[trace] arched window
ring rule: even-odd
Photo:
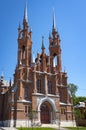
[[[25,46],[23,44],[22,49],[23,60],[24,58],[25,60]]]
[[[51,94],[52,94],[52,82],[50,81],[48,81],[48,93]]]
[[[37,92],[40,93],[41,93],[41,80],[39,78],[37,81]]]
[[[55,53],[53,56],[53,67],[57,66],[57,55]]]
[[[28,97],[28,87],[25,87],[24,90],[24,98],[27,99]]]

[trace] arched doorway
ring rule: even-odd
[[[41,123],[46,123],[47,124],[51,122],[51,115],[52,107],[51,106],[48,102],[44,102],[41,106],[40,111],[41,109]]]

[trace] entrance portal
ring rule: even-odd
[[[51,108],[49,103],[47,102],[46,102],[42,104],[41,107],[41,123],[46,123],[46,124],[51,122]]]

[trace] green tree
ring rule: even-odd
[[[74,104],[74,106],[78,104],[80,103],[78,102],[85,102],[86,101],[86,97],[84,96],[77,96],[79,97],[75,97],[73,98]]]
[[[74,112],[76,120],[80,119],[84,119],[84,111],[82,114],[82,111],[80,109],[76,108],[75,107]]]
[[[72,97],[73,98],[74,98],[78,88],[78,86],[72,83],[69,83],[68,86],[68,90],[70,94]]]

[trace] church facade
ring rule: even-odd
[[[44,37],[42,37],[41,53],[37,53],[37,57],[34,58],[32,55],[32,32],[28,25],[27,7],[24,11],[23,23],[23,27],[22,29],[19,25],[18,30],[18,54],[17,65],[15,69],[14,78],[14,83],[12,86],[10,82],[9,89],[8,88],[6,92],[0,94],[0,96],[2,100],[0,103],[2,107],[2,109],[4,113],[0,115],[0,123],[2,123],[2,121],[5,126],[25,126],[32,125],[49,124],[53,124],[57,123],[57,121],[61,122],[62,121],[72,121],[73,119],[72,107],[73,108],[72,100],[68,92],[67,72],[62,72],[62,65],[61,60],[62,62],[61,55],[61,50],[60,39],[55,23],[55,16],[53,12],[52,34],[49,37],[49,55],[45,54]],[[0,112],[2,113],[1,109]],[[1,93],[1,88],[0,91]]]

